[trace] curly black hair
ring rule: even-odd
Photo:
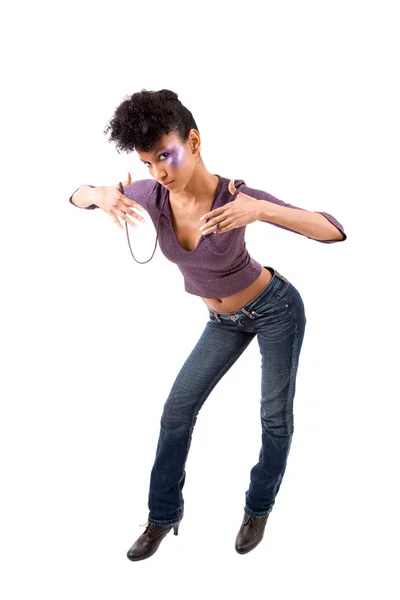
[[[142,152],[148,152],[154,147],[164,134],[176,132],[183,144],[188,140],[190,130],[193,128],[199,131],[192,114],[180,101],[177,94],[171,90],[163,89],[159,91],[149,91],[142,88],[142,91],[126,97],[116,109],[114,114],[104,130],[104,135],[111,131],[109,142],[114,142],[118,153],[125,152],[132,152],[136,149]]]

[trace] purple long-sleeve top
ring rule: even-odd
[[[184,249],[179,242],[173,228],[171,209],[169,201],[169,190],[153,179],[144,179],[132,182],[124,189],[124,195],[141,205],[149,214],[156,228],[159,222],[159,244],[162,252],[166,258],[177,265],[183,275],[185,289],[188,293],[207,298],[220,298],[232,295],[246,288],[256,280],[262,271],[262,265],[250,256],[245,243],[245,226],[234,229],[217,236],[212,233],[201,236],[195,249],[191,251]],[[236,192],[232,195],[228,188],[230,179],[219,176],[219,181],[210,211],[220,207],[235,199],[237,193],[241,192],[259,200],[265,200],[283,206],[300,210],[307,210],[284,202],[264,191],[248,187],[242,179],[234,180]],[[344,241],[347,237],[341,224],[330,213],[315,211],[320,213],[341,231],[343,238],[339,240],[312,240],[324,243],[333,243]],[[266,223],[291,231],[300,235],[304,235],[288,227],[265,220]],[[99,207],[93,204],[85,208],[91,210]],[[71,195],[69,200],[73,204]]]

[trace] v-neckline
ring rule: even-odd
[[[183,247],[179,241],[173,225],[172,218],[172,211],[170,199],[169,189],[167,193],[168,206],[170,214],[169,213],[171,227],[173,234],[178,246],[180,247],[182,251],[188,254],[194,253],[199,247],[201,242],[205,237],[202,232],[197,243],[193,250],[188,250]],[[221,176],[217,174],[213,174],[218,177],[219,181],[212,201],[210,209],[205,212],[210,212],[213,210],[215,202],[219,192],[222,180]]]

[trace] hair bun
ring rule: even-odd
[[[178,101],[178,94],[170,90],[166,89],[163,89],[159,91],[159,95],[165,100]]]

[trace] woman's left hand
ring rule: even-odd
[[[259,220],[260,201],[239,191],[234,201],[232,201],[221,207],[213,210],[203,215],[200,220],[211,219],[199,228],[204,236],[213,231],[218,234],[223,233],[236,228],[245,226]],[[229,184],[228,188],[232,195],[235,191],[234,180],[232,179]]]

